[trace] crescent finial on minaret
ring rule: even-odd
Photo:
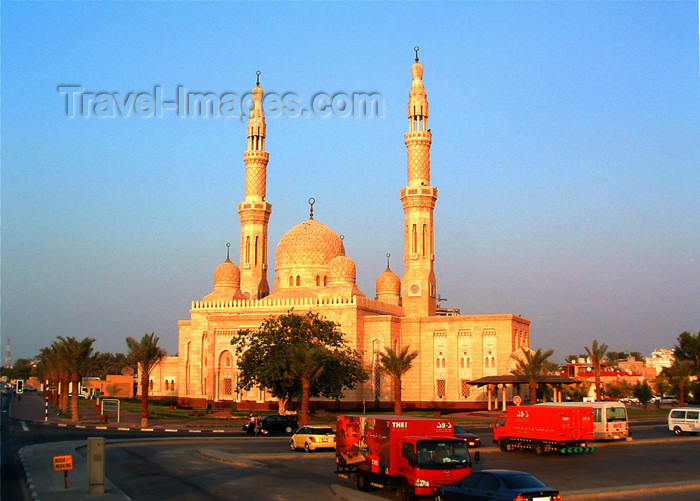
[[[310,206],[310,219],[313,219],[313,205],[315,204],[315,200],[312,196],[311,198],[309,198],[308,202]]]
[[[419,53],[419,46],[415,46],[414,49],[415,53],[416,53],[415,57],[415,61],[418,62],[419,60],[418,51]]]
[[[260,76],[261,72],[259,70],[257,71],[256,72],[256,85],[259,86],[260,84]]]

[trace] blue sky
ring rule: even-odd
[[[161,117],[68,117],[60,85],[78,85],[86,92],[153,93],[156,86],[171,100],[181,85],[189,91],[244,94],[252,89],[258,69],[266,93],[295,93],[305,105],[317,93],[379,92],[384,100],[384,117],[281,117],[268,119],[268,200],[274,206],[270,226],[270,256],[286,231],[308,217],[308,197],[316,198],[315,218],[344,236],[347,253],[357,263],[359,288],[370,298],[389,251],[393,270],[402,275],[402,207],[397,193],[406,183],[406,110],[414,45],[420,45],[433,134],[431,183],[440,190],[435,212],[437,292],[465,314],[516,313],[531,319],[531,347],[555,348],[554,360],[585,351],[595,337],[615,350],[650,352],[659,347],[672,348],[681,331],[700,332],[700,85],[697,2],[421,2],[275,3],[257,2],[53,3],[1,2],[1,125],[2,348],[11,337],[13,358],[33,356],[58,335],[96,338],[97,351],[126,351],[125,338],[155,331],[170,354],[177,352],[177,321],[188,317],[190,302],[211,292],[214,267],[224,260],[227,241],[237,262],[240,227],[236,207],[243,198],[245,123],[236,118],[184,117],[164,112]]]

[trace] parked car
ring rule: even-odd
[[[663,405],[678,405],[679,402],[677,398],[670,396],[664,396],[660,398],[660,404]]]
[[[434,494],[434,501],[474,501],[478,500],[503,501],[523,500],[554,501],[561,501],[561,496],[557,490],[547,486],[531,474],[525,472],[509,470],[484,470],[470,474],[457,483],[440,487]]]
[[[302,448],[308,453],[320,449],[330,449],[335,450],[336,445],[335,440],[335,432],[332,426],[324,425],[309,425],[300,428],[294,433],[290,441],[290,449],[293,451]]]
[[[298,428],[297,421],[281,415],[270,415],[262,417],[260,424],[261,429],[264,434],[290,434]],[[255,434],[255,424],[251,422],[247,422],[242,426],[242,430],[251,435]]]
[[[454,427],[454,436],[460,438],[467,439],[468,447],[472,448],[481,446],[481,441],[479,437],[469,432],[464,428],[460,426],[456,425]]]

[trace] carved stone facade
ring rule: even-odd
[[[369,299],[355,285],[356,263],[346,255],[342,240],[334,231],[313,218],[313,204],[310,219],[295,226],[281,240],[276,250],[274,285],[270,294],[267,276],[267,228],[272,208],[266,199],[266,171],[269,155],[264,149],[266,127],[262,104],[263,91],[258,84],[253,91],[254,105],[248,129],[248,148],[243,158],[246,166],[245,200],[238,205],[241,224],[241,267],[237,266],[228,259],[215,270],[213,293],[191,303],[190,318],[179,322],[179,356],[167,358],[157,376],[168,381],[168,392],[176,391],[179,403],[199,406],[230,407],[235,400],[240,408],[277,408],[277,404],[264,389],[238,390],[236,361],[230,340],[239,329],[257,329],[266,317],[285,314],[292,308],[297,312],[313,311],[339,324],[350,345],[357,350],[371,378],[361,387],[345,393],[342,408],[374,407],[391,408],[393,400],[392,383],[376,371],[378,354],[387,348],[416,350],[420,353],[403,382],[402,394],[405,408],[483,408],[487,397],[484,389],[469,386],[467,382],[487,375],[506,374],[511,353],[529,346],[529,320],[513,314],[436,316],[436,291],[433,211],[437,200],[437,188],[430,186],[430,149],[432,137],[428,124],[428,99],[422,79],[423,69],[416,54],[408,106],[409,128],[404,138],[407,149],[407,186],[399,191],[404,211],[404,274],[402,279],[387,266],[376,280],[376,299]],[[336,403],[317,399],[313,405],[332,407]]]

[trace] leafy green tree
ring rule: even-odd
[[[605,395],[616,399],[625,398],[629,396],[632,392],[633,388],[632,384],[625,380],[619,380],[605,385],[604,389]]]
[[[78,406],[79,396],[79,386],[89,366],[91,354],[93,349],[92,346],[95,341],[93,338],[85,338],[79,341],[74,337],[70,336],[66,338],[58,335],[59,345],[59,351],[66,369],[69,375],[69,379],[73,389],[71,400],[71,421],[78,422],[79,418]]]
[[[678,343],[674,348],[674,354],[676,359],[681,360],[688,360],[692,361],[696,375],[700,375],[700,331],[696,336],[686,331],[677,336]]]
[[[551,349],[543,352],[541,348],[534,352],[530,350],[522,350],[524,357],[517,359],[516,365],[512,372],[513,374],[527,377],[529,381],[530,391],[530,404],[535,406],[537,398],[537,378],[542,375],[546,374],[548,358],[555,352]]]
[[[391,348],[386,348],[384,352],[379,354],[379,372],[389,375],[393,381],[394,389],[394,414],[398,415],[402,414],[402,378],[410,369],[413,362],[418,356],[418,351],[413,351],[409,352],[409,347],[405,346],[398,352]]]
[[[325,319],[316,313],[309,312],[303,315],[290,312],[284,315],[266,318],[257,331],[241,330],[231,341],[238,359],[239,379],[239,388],[248,390],[254,386],[267,389],[275,398],[282,399],[289,397],[301,398],[302,407],[308,408],[308,400],[304,395],[306,382],[309,398],[320,396],[337,399],[341,398],[344,389],[352,389],[367,378],[358,354],[348,346],[338,324]],[[301,416],[302,424],[309,417]],[[302,354],[306,351],[312,352],[307,357]]]
[[[166,351],[158,346],[159,336],[158,338],[154,332],[150,334],[144,334],[140,341],[128,336],[125,340],[129,350],[128,358],[141,370],[140,380],[141,390],[141,427],[144,428],[148,426],[149,407],[149,398],[148,400],[150,375],[153,370],[167,355]]]
[[[652,389],[646,380],[642,383],[637,383],[633,388],[633,394],[640,402],[645,408],[647,407],[649,402],[653,396],[653,392]]]
[[[591,383],[584,379],[578,384],[567,385],[563,385],[561,391],[563,396],[567,398],[572,401],[582,402],[585,397],[588,397],[590,391]]]
[[[601,362],[608,348],[607,344],[599,345],[597,339],[594,340],[591,348],[585,347],[587,354],[590,359],[593,366],[595,386],[596,390],[596,400],[601,401],[601,393],[602,387],[600,378],[601,368]]]
[[[36,370],[38,375],[42,382],[48,381],[48,387],[57,387],[60,380],[60,366],[59,355],[54,346],[50,346],[41,348],[37,358],[38,361]],[[58,396],[57,391],[51,391],[49,395],[53,404],[58,404]]]

